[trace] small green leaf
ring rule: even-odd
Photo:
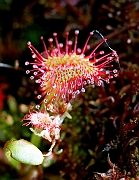
[[[41,151],[35,146],[29,142],[23,139],[19,140],[13,140],[7,141],[5,145],[4,146],[4,151],[7,158],[11,161],[9,158],[12,158],[16,160],[21,162],[22,163],[32,165],[37,165],[42,164],[44,157],[43,159],[43,155]]]

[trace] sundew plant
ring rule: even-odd
[[[89,36],[86,41],[84,46],[82,49],[78,48],[78,38],[79,32],[77,29],[75,32],[75,38],[74,42],[69,40],[69,32],[66,32],[66,41],[65,46],[59,42],[57,37],[57,33],[53,33],[55,43],[53,43],[53,38],[49,38],[50,48],[47,48],[42,36],[41,39],[44,46],[44,50],[43,55],[39,53],[29,41],[28,46],[32,54],[33,62],[25,62],[25,65],[32,65],[32,69],[26,71],[27,74],[31,73],[30,79],[35,79],[35,82],[39,84],[40,90],[40,94],[36,97],[41,100],[40,104],[36,106],[36,112],[31,112],[24,117],[23,119],[28,121],[26,125],[32,124],[32,131],[38,135],[43,137],[53,143],[49,151],[51,151],[54,144],[57,139],[59,139],[60,125],[63,121],[64,116],[65,112],[71,109],[70,100],[74,98],[81,92],[85,92],[85,86],[88,84],[101,86],[104,82],[109,83],[112,78],[118,76],[118,71],[113,65],[114,60],[117,64],[119,60],[116,51],[115,51],[109,47],[105,39],[103,37],[98,31],[94,31],[90,32]],[[98,33],[102,37],[102,41],[96,46],[96,48],[86,55],[85,53],[89,48],[89,41],[91,37],[94,33]],[[100,50],[100,47],[104,42],[109,48],[109,52],[105,52],[104,50]],[[40,132],[36,133],[38,129]]]
[[[72,104],[74,103],[74,99],[81,93],[85,93],[86,86],[92,86],[92,91],[94,86],[105,86],[105,83],[111,83],[111,79],[112,79],[118,76],[119,66],[119,58],[115,50],[112,49],[108,44],[106,39],[97,30],[91,31],[82,48],[80,46],[78,43],[78,38],[80,38],[79,30],[75,30],[75,36],[73,41],[70,40],[70,36],[69,32],[65,32],[65,43],[59,42],[58,36],[57,32],[53,33],[53,38],[49,38],[47,44],[42,36],[41,39],[44,49],[42,53],[38,52],[31,42],[27,43],[29,49],[32,55],[33,60],[31,62],[27,61],[25,62],[26,68],[27,66],[26,74],[30,74],[30,79],[34,81],[39,85],[37,98],[40,102],[33,107],[29,111],[23,118],[23,125],[28,126],[34,134],[43,138],[51,143],[50,149],[46,149],[47,153],[43,153],[32,144],[22,139],[18,141],[14,140],[7,142],[4,147],[5,153],[8,158],[14,164],[14,159],[22,163],[32,165],[38,165],[43,163],[44,158],[51,156],[53,153],[53,149],[57,142],[60,138],[60,134],[61,126],[64,122],[65,117],[72,119],[71,118],[70,111],[72,111]],[[98,44],[94,49],[90,48],[91,46],[91,38],[95,35],[100,36],[100,40]]]

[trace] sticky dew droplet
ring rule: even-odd
[[[46,99],[44,99],[44,103],[47,103],[49,101]]]
[[[39,79],[38,79],[34,82],[39,83],[42,81]]]
[[[81,83],[78,83],[77,86],[81,86]]]
[[[33,80],[34,78],[34,76],[30,76],[30,79]]]
[[[54,93],[55,98],[58,94],[56,93]]]
[[[94,84],[94,80],[91,80],[90,84],[93,85]]]
[[[104,51],[100,51],[99,53],[100,55],[104,54]]]
[[[36,58],[36,54],[34,54],[33,53],[32,58]]]
[[[41,99],[41,97],[43,96],[39,95],[38,94],[37,99]]]
[[[119,70],[115,69],[114,68],[113,73],[117,73],[118,71]]]
[[[52,99],[52,101],[53,103],[56,99],[54,96]]]
[[[41,85],[40,83],[40,87],[43,88],[44,86],[43,82]]]
[[[26,70],[26,74],[29,74],[30,72],[30,70]]]
[[[65,99],[65,95],[63,93],[62,98],[63,99]]]
[[[36,105],[36,109],[40,109],[40,105]]]
[[[68,90],[68,94],[71,94],[73,91],[69,89]]]
[[[85,92],[85,88],[83,88],[82,87],[81,92]]]
[[[102,85],[102,81],[100,80],[98,80],[97,85],[100,86]]]
[[[50,92],[45,93],[49,96],[50,94]]]
[[[80,91],[78,90],[77,89],[76,94],[80,94]]]
[[[25,65],[29,65],[29,62],[27,61],[26,60]]]
[[[36,76],[38,73],[35,71],[33,74]]]
[[[36,68],[38,68],[38,66],[34,64],[32,67],[35,69]]]
[[[45,80],[46,76],[47,75],[43,75],[42,78],[42,80]]]
[[[56,88],[56,84],[51,87]]]
[[[112,57],[107,57],[107,60],[110,61],[114,58]]]

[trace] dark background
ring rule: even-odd
[[[129,179],[138,177],[139,170],[138,166],[139,160],[138,145],[139,125],[138,127],[139,115],[139,99],[138,95],[139,91],[139,4],[137,0],[80,0],[60,0],[56,1],[52,0],[0,0],[0,149],[0,179],[4,180],[21,179],[33,179],[32,173],[37,172],[36,179],[60,180],[64,179],[69,180],[76,180],[106,179],[106,178],[119,180],[121,178]],[[88,87],[85,94],[81,94],[74,102],[73,111],[71,112],[72,120],[66,120],[61,129],[61,142],[57,142],[57,149],[64,148],[63,154],[53,156],[48,167],[32,167],[29,172],[28,176],[18,171],[11,167],[4,157],[2,148],[7,140],[23,138],[29,140],[31,135],[28,127],[22,127],[21,119],[26,111],[21,105],[28,107],[29,104],[37,101],[35,97],[36,90],[36,85],[29,78],[26,74],[25,61],[31,61],[31,55],[26,43],[30,40],[40,53],[44,50],[39,36],[43,36],[46,42],[49,37],[52,37],[53,32],[57,32],[60,41],[64,41],[66,31],[70,31],[70,38],[74,39],[74,32],[77,28],[80,31],[78,43],[80,47],[83,47],[85,41],[91,31],[96,29],[103,34],[104,37],[108,39],[108,43],[112,49],[116,50],[119,56],[120,62],[119,76],[113,80],[110,84],[103,87],[95,88]],[[47,142],[43,141],[40,150],[46,151]],[[109,99],[110,95],[116,100],[113,104]],[[95,44],[90,44],[93,49]],[[108,154],[111,156],[108,161]]]

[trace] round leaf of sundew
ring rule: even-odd
[[[42,164],[44,158],[42,152],[35,146],[29,142],[23,139],[19,139],[21,140],[11,140],[7,141],[5,145],[4,146],[4,151],[6,156],[10,153],[11,158],[15,159],[16,160],[21,162],[22,163],[32,165],[38,165]]]

